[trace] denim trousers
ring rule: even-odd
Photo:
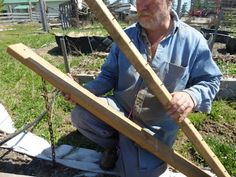
[[[72,123],[78,130],[82,134],[94,142],[101,146],[105,148],[118,147],[118,160],[116,163],[116,167],[119,171],[121,177],[167,177],[168,175],[167,164],[163,161],[145,150],[131,140],[126,137],[105,123],[100,120],[92,114],[85,109],[78,105],[76,105],[71,114]],[[165,121],[167,122],[163,122],[163,127],[161,124],[154,136],[170,147],[173,145],[178,129],[176,126],[171,130],[170,128],[173,122],[169,120]],[[99,99],[104,100],[104,104],[107,104],[117,110],[124,114],[124,111],[115,100],[113,97],[104,97]]]

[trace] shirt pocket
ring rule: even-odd
[[[168,90],[168,91],[172,93],[172,92],[182,90],[186,87],[189,76],[188,67],[186,67],[167,62],[163,62],[158,68],[152,68],[162,81],[165,86]]]

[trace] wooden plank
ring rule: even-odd
[[[130,39],[123,30],[105,5],[102,0],[84,0],[94,12],[95,12],[96,16],[106,29],[130,62],[135,68],[139,73],[148,87],[152,92],[159,100],[165,108],[171,100],[171,95],[166,88],[162,82],[158,77],[149,64],[145,61],[140,53]],[[200,153],[217,176],[222,177],[231,177],[226,170],[217,157],[209,147],[195,127],[193,126],[187,117],[184,121],[179,124],[181,128],[185,134],[194,145],[198,151]]]
[[[155,138],[141,127],[133,122],[127,118],[122,114],[106,104],[101,100],[97,97],[81,86],[75,81],[43,59],[26,46],[22,44],[16,44],[8,47],[7,52],[14,57],[44,78],[46,80],[59,89],[65,93],[69,94],[75,102],[76,102],[80,105],[89,111],[97,117],[132,140],[143,148],[165,161],[179,171],[190,177],[209,177],[209,175],[170,148]]]

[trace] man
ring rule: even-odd
[[[138,124],[148,128],[155,132],[154,136],[171,148],[175,140],[178,127],[175,121],[181,122],[193,110],[204,112],[209,112],[211,108],[211,103],[216,94],[219,89],[221,74],[218,68],[212,59],[211,53],[203,36],[197,31],[179,20],[175,12],[171,10],[172,0],[136,0],[136,4],[138,15],[138,22],[125,30],[142,55],[149,63],[158,76],[172,94],[171,102],[166,110],[148,89],[144,82],[133,66],[130,64],[118,46],[114,43],[106,60],[101,69],[100,75],[94,80],[86,84],[85,87],[97,96],[101,96],[113,89],[113,95],[101,98],[108,104],[128,117]],[[116,164],[120,171],[121,177],[146,177],[168,176],[167,165],[163,161],[141,148],[136,144],[96,118],[84,109],[77,105],[72,112],[72,121],[81,133],[100,145],[107,149],[101,162],[101,167],[105,169],[109,169],[113,167],[116,160],[116,151],[118,154],[118,160]]]

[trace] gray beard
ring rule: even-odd
[[[139,20],[140,25],[144,28],[146,29],[153,30],[154,30],[161,26],[165,23],[165,20],[169,14],[162,14],[164,13],[160,14],[157,17],[157,15],[148,21],[147,20],[145,21]]]
[[[153,30],[162,25],[163,24],[163,20],[158,19],[157,21],[157,18],[154,22],[154,19],[150,21],[139,21],[140,25],[144,28],[146,29]]]

